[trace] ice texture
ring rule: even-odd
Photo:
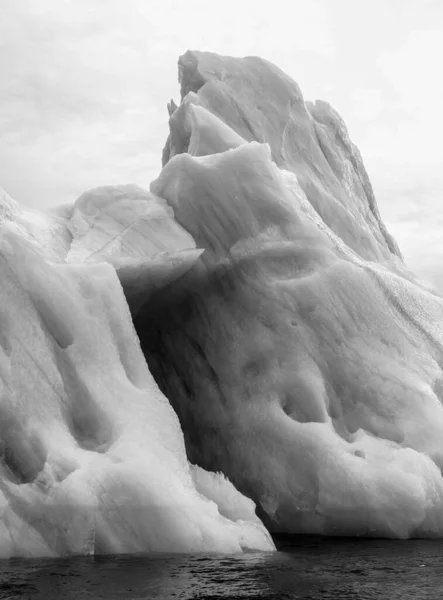
[[[86,192],[76,200],[68,226],[73,238],[67,257],[67,262],[97,262],[125,257],[136,259],[152,256],[161,252],[194,248],[195,244],[191,236],[174,220],[173,211],[165,201],[135,185],[97,187]]]
[[[69,204],[46,210],[36,210],[21,205],[9,196],[4,190],[0,187],[0,227],[5,224],[12,228],[39,252],[51,261],[60,262],[64,261],[71,244],[72,237],[67,226],[72,213],[72,208]]]
[[[404,267],[398,249],[382,223],[362,160],[338,114],[324,102],[306,106],[296,84],[274,66],[257,58],[236,59],[189,51],[179,61],[183,103],[170,114],[171,133],[163,152],[164,168],[150,191],[169,202],[179,222],[205,252],[181,278],[154,292],[138,310],[134,322],[152,373],[178,413],[184,433],[189,461],[211,471],[224,473],[238,490],[258,504],[259,514],[271,530],[297,533],[394,537],[443,536],[443,376],[443,300],[420,284]],[[212,113],[212,117],[194,118],[201,108]]]
[[[443,299],[426,289],[408,270],[381,219],[364,164],[339,115],[326,102],[305,103],[297,84],[273,65],[256,57],[240,59],[189,51],[178,60],[182,102],[168,104],[170,134],[163,151],[163,170],[148,192],[135,185],[108,186],[86,191],[75,203],[40,212],[19,205],[3,191],[0,198],[0,557],[143,552],[237,552],[248,549],[273,550],[274,545],[262,522],[276,532],[395,537],[443,537],[443,328]]]
[[[151,376],[140,348],[120,282],[114,267],[104,262],[89,264],[58,264],[45,260],[44,253],[11,223],[3,222],[0,232],[0,558],[159,551],[176,552],[237,552],[247,549],[273,550],[273,543],[257,517],[248,521],[246,511],[233,520],[226,509],[231,493],[227,483],[218,495],[224,509],[220,513],[213,494],[210,499],[197,491],[186,455],[183,437],[177,416]],[[206,474],[206,486],[220,488],[219,478],[214,474]]]
[[[370,182],[358,150],[350,139],[344,121],[327,102],[305,103],[299,85],[273,64],[257,57],[233,58],[206,52],[189,51],[179,58],[179,79],[181,83],[182,103],[170,118],[171,133],[163,153],[164,165],[173,155],[187,150],[190,126],[196,124],[192,114],[186,119],[178,119],[177,114],[190,104],[205,108],[223,122],[218,125],[226,131],[226,125],[230,126],[236,136],[248,141],[266,142],[270,145],[272,158],[278,167],[294,171],[309,201],[326,224],[363,258],[377,260],[389,258],[391,253],[399,254],[398,247],[387,231],[380,217]],[[177,123],[186,120],[188,131],[183,128],[182,142],[178,142]],[[200,155],[190,147],[190,154]],[[212,152],[220,152],[219,148],[214,146]],[[194,138],[204,134],[195,132]],[[221,139],[226,139],[226,132]]]

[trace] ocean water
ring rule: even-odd
[[[386,541],[382,540],[336,539],[308,537],[281,537],[275,540],[280,552],[274,553],[253,553],[231,556],[185,555],[147,555],[35,560],[9,560],[0,562],[0,599],[89,600],[139,600],[146,599],[169,600],[227,600],[246,599],[289,600],[303,599],[372,600],[443,599],[443,540]]]

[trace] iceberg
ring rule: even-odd
[[[26,557],[141,552],[240,552],[247,549],[274,550],[273,541],[255,514],[254,502],[242,497],[224,477],[189,466],[179,419],[151,376],[140,348],[117,271],[133,292],[132,300],[160,286],[185,272],[200,253],[195,250],[162,254],[143,262],[122,256],[117,267],[104,259],[75,263],[58,255],[58,261],[49,261],[47,249],[20,224],[25,218],[5,219],[0,228],[0,506],[0,557],[22,556]],[[33,221],[34,232],[47,232],[51,221],[42,217]],[[60,232],[53,235],[54,247]],[[133,216],[139,218],[137,205]],[[154,242],[147,244],[147,254]],[[68,231],[69,219],[63,224]]]
[[[239,491],[256,502],[259,515],[272,532],[387,537],[442,537],[443,528],[442,432],[443,300],[415,279],[403,262],[399,250],[381,220],[366,171],[339,115],[326,103],[305,104],[298,86],[275,66],[258,58],[237,59],[190,51],[179,59],[182,102],[170,115],[171,132],[163,153],[164,168],[150,191],[168,201],[177,219],[204,251],[184,276],[152,294],[135,315],[135,325],[152,374],[180,417],[189,460],[208,470],[223,472]]]
[[[22,207],[2,191],[0,198],[0,557],[149,552],[234,552],[275,549],[270,532],[403,538],[443,536],[443,376],[443,299],[420,283],[405,265],[397,245],[383,224],[364,164],[339,115],[325,102],[306,103],[296,83],[271,63],[255,57],[241,59],[189,51],[179,59],[180,104],[168,103],[170,133],[162,154],[163,169],[148,191],[132,184],[89,189],[74,202],[43,211]]]

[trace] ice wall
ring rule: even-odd
[[[32,242],[13,223],[5,220],[0,231],[0,558],[159,551],[176,552],[237,552],[247,549],[273,550],[273,543],[254,513],[253,506],[230,517],[225,505],[238,506],[240,494],[232,492],[229,482],[209,473],[205,477],[215,483],[210,499],[196,489],[197,480],[187,461],[183,437],[176,414],[152,378],[140,349],[123,292],[114,267],[104,262],[92,264],[56,264],[45,261],[43,248]]]
[[[394,537],[443,536],[443,385],[443,300],[426,289],[408,273],[380,219],[363,164],[339,117],[328,105],[317,103],[307,108],[295,83],[269,63],[255,58],[235,59],[204,53],[187,53],[179,62],[183,100],[170,117],[171,133],[164,151],[164,168],[150,191],[168,201],[178,221],[205,251],[183,278],[154,293],[138,310],[135,324],[151,371],[178,413],[184,432],[189,460],[209,470],[223,472],[237,488],[256,502],[265,521],[273,531]]]
[[[280,167],[294,172],[309,201],[326,224],[351,248],[364,258],[372,260],[385,260],[399,254],[398,247],[387,231],[380,217],[370,182],[358,150],[350,139],[343,121],[327,102],[305,103],[299,87],[292,79],[274,65],[258,57],[234,58],[206,52],[189,51],[179,58],[179,79],[181,86],[182,103],[170,119],[170,134],[163,153],[164,165],[174,155],[187,150],[190,139],[191,124],[202,117],[194,114],[202,109],[193,107],[189,116],[184,116],[190,104],[205,108],[222,121],[223,134],[218,137],[227,140],[226,124],[232,129],[231,139],[239,136],[247,141],[264,142],[270,144],[272,160]],[[208,125],[199,124],[192,136],[207,136]],[[213,145],[212,153],[220,151],[219,147]],[[198,155],[190,145],[190,154]],[[188,127],[178,126],[185,121]]]
[[[443,300],[418,283],[402,261],[397,247],[383,225],[362,160],[338,114],[325,102],[305,103],[297,85],[276,67],[258,58],[239,59],[189,51],[179,61],[182,102],[169,104],[170,134],[163,153],[163,170],[148,192],[130,184],[88,190],[74,203],[43,213],[23,208],[2,192],[0,201],[0,557],[155,551],[171,552],[273,550],[273,543],[258,517],[274,531],[396,537],[443,536],[443,384]]]
[[[175,221],[172,209],[165,201],[135,185],[123,185],[119,186],[107,186],[90,190],[81,195],[75,202],[68,227],[73,239],[67,255],[67,262],[94,262],[118,260],[122,258],[139,259],[173,251],[195,248],[194,239]]]

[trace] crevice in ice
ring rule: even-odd
[[[47,459],[47,451],[46,447],[38,434],[30,428],[27,415],[22,415],[13,411],[14,401],[13,395],[8,391],[1,393],[0,420],[0,460],[8,472],[10,481],[16,484],[22,484],[29,483],[35,480],[44,467]]]
[[[321,134],[319,132],[321,125],[314,121],[313,125],[314,125],[313,129],[318,146],[325,160],[328,164],[336,177],[339,178],[339,176],[337,172],[337,168],[333,159],[333,158],[328,150],[326,145],[321,138]]]
[[[79,446],[86,450],[102,453],[106,452],[113,443],[115,438],[113,425],[111,419],[94,397],[91,389],[78,373],[75,364],[66,352],[56,350],[55,355],[59,372],[63,382],[68,404],[64,403],[64,416],[66,424],[71,434]]]
[[[59,388],[50,378],[43,367],[21,342],[17,340],[29,358],[40,372],[42,377],[46,380],[60,400],[60,405],[65,418],[65,422],[72,435],[80,447],[98,452],[105,452],[112,443],[112,426],[107,415],[96,403],[92,397],[86,385],[77,373],[76,368],[66,351],[59,344],[54,349],[54,355],[63,383],[66,396],[61,395]],[[67,405],[67,398],[71,399]]]
[[[6,315],[3,316],[0,308],[0,346],[3,352],[6,357],[10,357],[12,350],[12,344],[8,336],[9,330],[8,321]],[[1,369],[0,372],[1,374]]]
[[[64,316],[56,311],[53,306],[48,305],[41,296],[33,298],[33,302],[38,312],[44,326],[48,333],[61,349],[65,350],[71,346],[74,342],[74,335],[64,321]]]
[[[442,405],[443,405],[443,374],[437,379],[436,379],[432,386],[432,389]]]
[[[302,423],[322,423],[327,422],[328,418],[327,412],[315,399],[309,392],[305,398],[302,394],[297,395],[297,390],[285,393],[281,401],[281,407],[285,414],[293,420]]]
[[[204,377],[215,387],[219,395],[222,405],[227,405],[228,401],[222,389],[221,383],[216,371],[211,364],[207,355],[199,343],[190,335],[188,335],[187,340],[191,349],[195,352],[195,356],[198,357],[199,367],[200,372],[204,373]]]
[[[0,460],[7,469],[11,481],[16,484],[25,484],[33,482],[38,477],[39,473],[43,470],[47,456],[46,451],[39,437],[28,438],[20,441],[16,438],[13,440],[7,440],[8,436],[4,432],[0,443]],[[30,435],[20,431],[15,430],[15,435]]]
[[[239,117],[240,117],[241,121],[246,128],[250,135],[252,139],[247,141],[256,141],[262,144],[264,141],[261,135],[258,134],[254,129],[252,125],[249,121],[244,111],[239,103],[232,97],[232,101],[235,105],[237,109]],[[272,148],[271,153],[272,155]],[[273,159],[274,161],[274,156]]]
[[[161,253],[154,256],[139,260],[126,261],[115,264],[116,271],[128,302],[133,319],[134,319],[142,305],[147,302],[151,294],[155,291],[182,277],[195,263],[204,251],[192,248],[188,250]]]

